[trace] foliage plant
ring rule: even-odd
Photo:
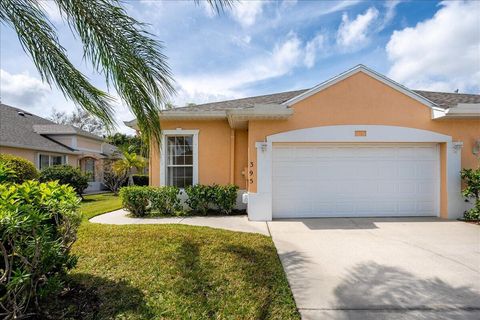
[[[461,177],[465,184],[465,188],[461,191],[463,195],[468,201],[473,199],[475,205],[470,209],[464,212],[464,218],[467,220],[480,220],[480,166],[476,169],[462,169],[461,173]]]
[[[118,174],[127,174],[128,178],[128,185],[130,186],[134,185],[132,169],[142,170],[146,165],[146,160],[142,157],[132,152],[122,151],[123,158],[118,160],[113,163],[113,171]]]
[[[34,307],[38,307],[38,299],[44,297],[49,297],[63,287],[63,277],[68,270],[76,265],[76,257],[70,254],[70,250],[76,239],[76,233],[81,220],[81,215],[77,210],[79,203],[79,199],[71,186],[61,185],[57,182],[41,183],[37,181],[27,181],[21,184],[0,184],[0,309],[0,318],[6,318],[17,319],[28,316]]]
[[[117,196],[119,194],[120,188],[126,184],[128,177],[125,173],[117,173],[111,170],[107,170],[109,171],[104,171],[104,184],[106,188],[112,192]]]
[[[150,188],[145,186],[130,186],[126,187],[122,187],[120,190],[120,196],[122,200],[122,204],[124,208],[130,212],[133,216],[138,217],[144,217],[149,216],[152,208],[151,201],[152,196],[151,195]]]
[[[120,194],[122,201],[123,207],[129,211],[134,217],[161,216],[174,216],[183,214],[180,201],[179,194],[180,190],[176,187],[168,186],[158,187],[136,186],[121,187]]]
[[[10,174],[8,180],[14,183],[21,183],[27,180],[37,179],[39,175],[37,170],[32,162],[22,158],[8,154],[0,154],[0,163],[6,166],[15,173],[14,174]]]
[[[218,208],[221,213],[226,215],[230,214],[236,205],[238,186],[232,184],[223,186],[217,185],[212,186],[213,197],[213,201],[214,205]]]
[[[49,167],[41,171],[39,179],[42,182],[55,181],[59,181],[60,184],[67,184],[71,186],[75,190],[77,194],[81,196],[83,192],[88,186],[88,175],[82,173],[79,168],[75,168],[69,165],[61,165]]]
[[[186,204],[190,207],[192,211],[199,213],[206,216],[208,210],[211,206],[213,202],[215,194],[212,186],[197,184],[195,185],[185,187],[185,191],[188,197],[186,200]]]
[[[183,210],[179,196],[180,191],[179,188],[172,186],[165,186],[161,187],[148,187],[150,191],[151,207],[151,216],[174,216],[183,214]]]
[[[16,178],[16,174],[14,170],[10,168],[8,164],[3,162],[0,162],[0,183],[5,183],[10,182]]]

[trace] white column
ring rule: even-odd
[[[257,158],[257,192],[255,193],[248,192],[248,216],[250,220],[257,221],[272,221],[272,142],[256,142]]]
[[[466,208],[466,204],[461,194],[461,178],[460,173],[461,169],[461,151],[463,144],[462,142],[447,142],[447,171],[446,175],[447,181],[448,205],[448,219],[456,219],[462,217],[464,212]]]

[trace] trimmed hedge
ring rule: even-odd
[[[14,183],[23,183],[24,181],[38,179],[39,174],[33,163],[27,160],[20,157],[15,156],[8,154],[0,154],[0,163],[4,164],[9,168],[14,171],[14,174],[9,176],[8,181]]]
[[[206,216],[208,210],[211,206],[213,202],[214,198],[214,193],[213,186],[211,186],[196,184],[198,185],[189,186],[184,189],[188,197],[186,204],[190,207],[192,211],[199,213]]]
[[[148,186],[149,184],[149,179],[148,175],[140,174],[135,174],[132,176],[134,185],[139,186]]]
[[[79,168],[75,168],[69,165],[60,165],[49,167],[41,171],[39,180],[42,182],[55,181],[59,181],[60,184],[67,184],[74,188],[77,194],[81,195],[88,186],[88,175],[82,173]]]
[[[237,194],[239,189],[237,185],[231,184],[223,186],[219,185],[215,185],[212,187],[213,199],[214,204],[222,214],[230,215],[236,204]]]
[[[181,205],[180,194],[180,189],[168,186],[160,187],[136,186],[123,187],[120,191],[123,207],[129,211],[134,217],[161,216],[173,216],[197,214],[203,215],[212,214],[231,214],[236,204],[238,187],[235,185],[224,185],[226,186],[214,185],[210,186],[204,185],[196,185],[185,188],[185,192],[188,197],[185,202],[190,208],[189,212],[185,211]]]
[[[135,217],[160,216],[165,216],[182,215],[182,209],[178,195],[180,191],[178,188],[169,186],[161,187],[135,186],[128,186],[120,189],[120,195],[122,199],[122,206],[126,209]]]

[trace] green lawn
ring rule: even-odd
[[[85,195],[83,200],[81,204],[80,210],[83,214],[84,219],[89,219],[100,214],[107,212],[116,210],[122,208],[120,197],[116,196],[111,193],[102,193],[104,194],[89,195]]]
[[[73,249],[79,258],[78,266],[71,272],[72,290],[66,293],[49,312],[53,318],[58,317],[60,310],[71,319],[300,319],[290,290],[271,238],[260,235],[181,225],[140,225],[120,226],[93,224],[85,220],[79,231],[78,240]],[[118,208],[118,200],[111,195],[87,196],[81,210],[89,217],[100,213],[103,207],[106,211]]]

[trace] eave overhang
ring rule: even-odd
[[[445,109],[436,109],[432,110],[432,119],[436,120],[451,119],[480,119],[480,104],[469,104],[461,103],[463,104],[458,104],[454,107]]]
[[[181,111],[169,111],[160,113],[160,121],[186,121],[190,120],[195,121],[220,120],[227,120],[231,128],[240,129],[247,129],[249,120],[284,120],[289,118],[293,114],[294,110],[283,105],[279,104],[259,104],[248,108],[230,109],[218,111],[191,111],[187,112]],[[123,122],[129,127],[138,130],[138,125],[136,119]]]

